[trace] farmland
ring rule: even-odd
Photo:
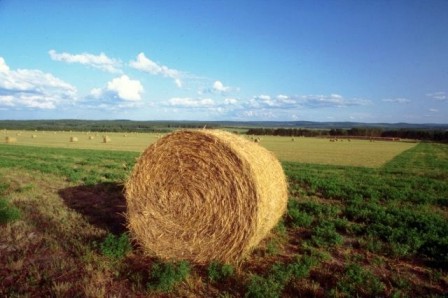
[[[349,141],[342,139],[336,142],[331,142],[326,138],[294,138],[293,142],[291,137],[269,136],[262,136],[260,144],[272,152],[282,161],[287,161],[304,163],[375,167],[379,167],[400,153],[415,146],[416,142],[398,142],[359,140],[353,140]],[[17,145],[79,149],[88,149],[109,150],[142,152],[148,145],[153,143],[164,134],[154,133],[124,133],[70,132],[3,131],[3,137],[10,136],[17,138]],[[103,143],[102,136],[110,136],[110,143]],[[70,143],[70,137],[76,137],[78,141]]]
[[[287,213],[271,234],[238,266],[215,263],[205,265],[165,262],[143,254],[140,248],[129,240],[123,214],[127,210],[123,194],[123,184],[141,151],[158,138],[157,134],[108,133],[111,143],[102,143],[100,134],[90,141],[87,133],[61,132],[14,132],[18,144],[0,144],[0,198],[20,215],[6,224],[0,225],[0,296],[84,296],[91,297],[114,296],[131,296],[276,297],[319,296],[348,297],[357,295],[362,297],[381,296],[399,297],[414,296],[443,296],[448,290],[448,145],[433,143],[375,142],[360,140],[331,142],[327,139],[311,138],[262,137],[260,144],[278,155],[288,178],[290,198]],[[69,142],[70,135],[78,137],[79,142]]]

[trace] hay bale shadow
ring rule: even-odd
[[[89,223],[98,227],[106,230],[114,234],[120,234],[127,231],[125,218],[124,215],[126,212],[126,203],[123,191],[123,186],[116,183],[100,183],[92,186],[82,185],[59,190],[59,194],[67,206],[85,216]]]

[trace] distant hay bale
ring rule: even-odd
[[[291,141],[294,142],[296,140],[293,138],[291,138]]]
[[[103,136],[103,143],[109,143],[111,141],[110,137],[106,136]]]
[[[71,136],[70,138],[70,142],[78,142],[78,138],[76,137]]]
[[[6,136],[5,138],[5,142],[8,143],[15,143],[17,142],[17,138],[13,137]]]
[[[30,137],[32,138],[36,138],[38,136],[34,134]]]
[[[262,147],[234,134],[222,131],[208,130],[183,130],[168,134],[147,148],[137,162],[130,177],[126,183],[125,192],[128,209],[127,213],[128,227],[136,241],[140,243],[147,253],[166,259],[185,259],[201,264],[214,260],[223,262],[236,263],[260,242],[277,223],[285,211],[288,197],[286,180],[281,165],[274,155]]]
[[[92,136],[88,136],[90,137],[87,139],[92,140],[96,137]]]

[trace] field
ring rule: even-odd
[[[260,144],[275,154],[282,161],[288,161],[306,163],[377,167],[382,165],[401,152],[413,147],[417,143],[401,142],[358,140],[349,141],[341,139],[335,143],[326,138],[294,138],[293,142],[291,137],[262,136]],[[86,149],[112,150],[141,152],[150,144],[156,141],[163,134],[149,133],[98,133],[76,132],[41,132],[19,131],[3,131],[3,141],[6,136],[11,136],[17,138],[17,144],[29,146]],[[106,135],[110,137],[110,143],[103,143],[103,139]],[[70,142],[70,137],[77,137],[78,142]]]
[[[130,241],[122,214],[126,211],[123,184],[140,152],[159,136],[152,134],[106,134],[111,137],[111,143],[101,143],[101,133],[89,142],[87,134],[38,132],[22,132],[16,144],[0,144],[0,296],[101,297],[279,297],[350,297],[354,296],[367,297],[442,297],[448,293],[448,145],[433,143],[372,142],[359,140],[331,142],[327,139],[262,137],[261,144],[275,153],[281,160],[289,182],[290,197],[287,214],[266,240],[238,266],[214,263],[201,266],[184,262],[165,262],[143,254],[139,247]],[[69,136],[78,136],[79,142],[69,143]]]

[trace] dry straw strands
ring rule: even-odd
[[[17,138],[6,136],[5,138],[5,142],[8,143],[15,143],[17,142]]]
[[[206,263],[212,260],[233,263],[237,263],[268,234],[278,221],[285,211],[287,202],[287,183],[280,163],[271,153],[259,145],[230,133],[221,131],[199,130],[183,130],[167,135],[148,147],[138,160],[126,185],[127,214],[128,226],[133,236],[148,252],[164,259],[186,259],[198,263]]]
[[[70,137],[70,142],[78,142],[78,138],[76,137],[72,137],[74,136]]]

